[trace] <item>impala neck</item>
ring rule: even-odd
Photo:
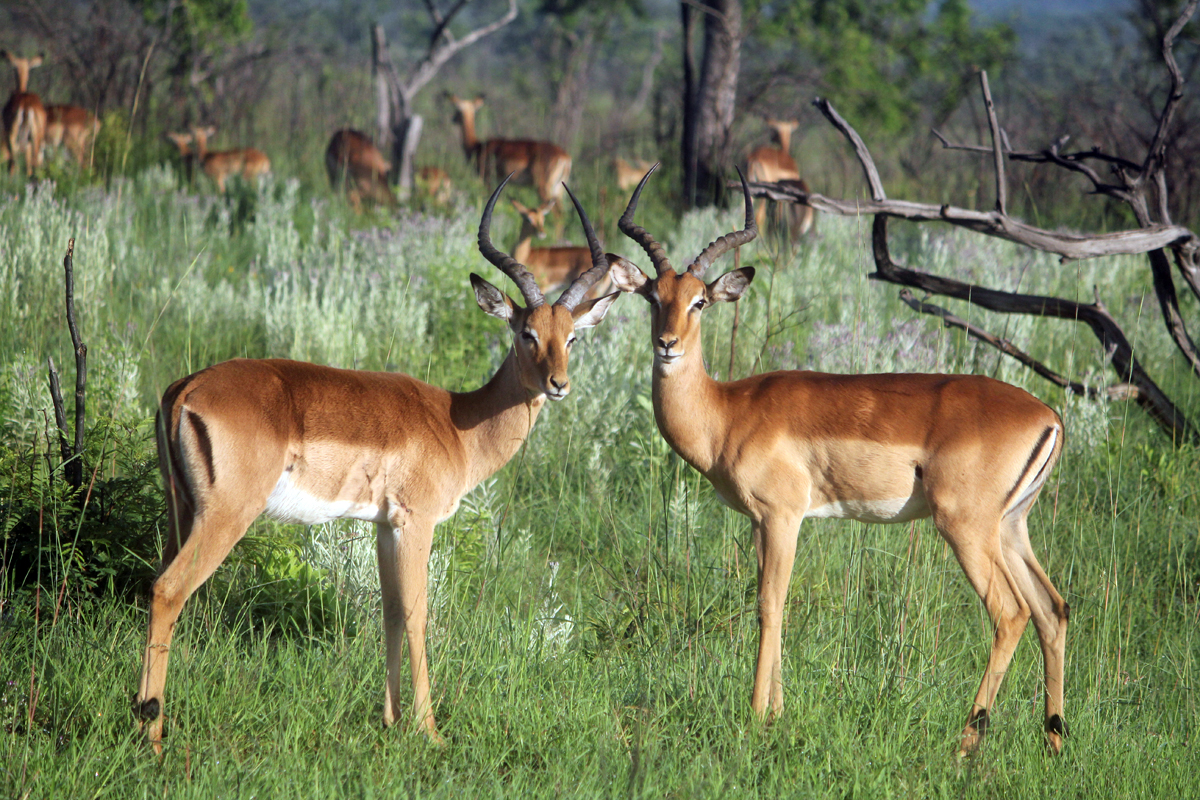
[[[532,250],[532,244],[537,231],[532,225],[523,220],[521,230],[517,241],[512,251],[512,257],[519,262],[528,263],[530,254]]]
[[[671,447],[686,461],[702,473],[707,473],[714,465],[716,448],[714,444],[723,438],[724,417],[717,411],[723,401],[723,384],[714,380],[707,374],[703,361],[699,336],[679,361],[665,366],[656,356],[652,376],[652,398],[656,421],[660,431]]]
[[[451,393],[451,419],[461,433],[471,468],[470,485],[474,486],[500,469],[515,455],[527,437],[546,399],[542,393],[532,398],[521,382],[516,353],[510,349],[508,356],[495,374],[485,385],[474,391],[462,393]]]
[[[776,132],[779,142],[779,149],[785,154],[789,153],[790,147],[790,140],[791,130],[784,128],[777,128]]]
[[[474,116],[473,112],[460,112],[460,116],[463,148],[468,157],[474,156],[479,144],[476,132]]]

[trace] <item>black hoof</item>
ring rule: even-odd
[[[138,705],[135,706],[135,712],[142,721],[152,721],[158,718],[161,712],[160,703],[157,698],[151,698]]]

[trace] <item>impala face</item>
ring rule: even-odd
[[[655,356],[655,366],[663,370],[683,358],[689,351],[700,349],[701,311],[714,303],[739,299],[754,278],[754,268],[742,268],[728,273],[708,284],[688,270],[678,274],[668,267],[653,280],[627,259],[611,259],[613,283],[622,291],[638,293],[651,304],[651,342]]]
[[[513,335],[513,352],[517,361],[522,384],[532,399],[542,395],[552,400],[563,400],[570,392],[568,369],[570,352],[576,340],[576,331],[594,326],[601,321],[618,295],[614,294],[581,303],[574,310],[558,305],[541,305],[531,308],[521,307],[503,292],[473,273],[471,279],[479,305],[487,314],[506,321]]]

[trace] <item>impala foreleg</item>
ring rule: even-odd
[[[768,519],[754,522],[753,535],[758,563],[758,602],[760,626],[760,637],[751,707],[758,717],[765,720],[779,716],[784,707],[782,672],[782,637],[783,617],[796,550],[799,523],[789,520]]]
[[[427,576],[433,529],[432,521],[418,520],[404,508],[392,516],[390,524],[379,524],[377,543],[383,605],[383,620],[386,648],[387,672],[384,707],[384,725],[391,726],[405,714],[401,701],[401,658],[403,642],[407,637],[413,695],[411,720],[433,742],[441,743],[433,714],[426,648],[427,604]]]

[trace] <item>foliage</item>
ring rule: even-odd
[[[802,76],[812,68],[818,72],[817,85],[822,95],[834,97],[843,116],[861,122],[860,132],[886,137],[913,133],[920,123],[942,124],[961,103],[972,86],[969,79],[975,69],[995,70],[1013,60],[1016,42],[1012,28],[1002,23],[980,24],[973,21],[967,0],[856,0],[852,2],[828,2],[824,0],[778,3],[768,1],[759,4],[758,36],[768,44],[784,43],[771,69]]]

